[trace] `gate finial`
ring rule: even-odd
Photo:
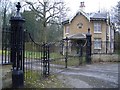
[[[17,6],[16,4],[17,10],[19,12],[21,7],[20,2],[18,2]]]
[[[21,6],[19,1],[16,6],[17,8],[16,17],[21,17],[20,12],[19,13]]]

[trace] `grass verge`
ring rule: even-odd
[[[38,89],[43,88],[65,88],[65,85],[61,82],[59,81],[56,75],[51,75],[47,77],[43,77],[40,75],[35,71],[32,73],[32,77],[31,78],[27,78],[25,81],[25,88],[34,88]],[[26,73],[29,77],[30,76],[30,72],[29,71]]]

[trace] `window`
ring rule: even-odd
[[[100,38],[96,38],[95,40],[94,38],[94,49],[101,49],[102,45],[101,47],[102,43]]]
[[[69,34],[69,29],[70,31],[69,26],[66,26],[66,27],[65,33],[68,34]]]
[[[84,26],[83,25],[82,23],[78,23],[77,26],[78,29],[80,29]]]
[[[94,33],[101,33],[101,23],[94,23]]]

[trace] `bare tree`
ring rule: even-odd
[[[119,1],[116,6],[111,9],[111,13],[112,21],[118,25],[119,27],[120,23],[120,1]]]
[[[37,2],[29,2],[27,1],[25,2],[31,6],[29,8],[33,11],[35,12],[38,17],[39,18],[40,18],[42,22],[43,30],[44,42],[47,42],[46,35],[46,28],[49,23],[60,23],[61,20],[64,16],[65,18],[66,13],[64,12],[68,11],[68,8],[66,8],[64,2],[56,1],[58,2],[52,1],[53,2],[48,1],[50,2],[43,0],[43,3],[41,0],[37,0]]]
[[[11,5],[12,5],[10,1],[11,0],[1,0],[0,5],[1,3],[0,7],[1,5],[0,9],[1,7],[1,13],[2,21],[1,19],[2,23],[2,27],[4,30],[7,25],[8,20],[7,17],[8,12],[9,13]]]
[[[115,16],[117,20],[117,25],[120,26],[120,1],[119,1],[116,7],[116,15]]]

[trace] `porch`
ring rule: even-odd
[[[70,35],[62,40],[66,40],[67,37],[67,41],[65,41],[63,49],[63,55],[66,51],[66,47],[68,47],[68,55],[75,56],[79,56],[81,54],[85,54],[86,52],[86,42],[87,44],[86,39],[86,34],[81,33],[77,33],[79,34]],[[80,54],[80,52],[81,52],[81,53]]]

